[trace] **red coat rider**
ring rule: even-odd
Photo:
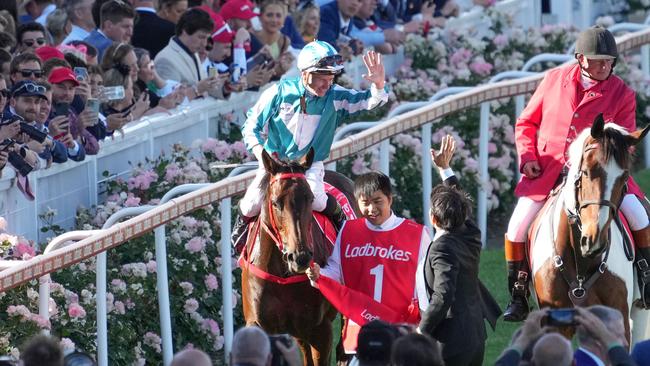
[[[589,128],[599,113],[603,113],[605,122],[613,122],[630,131],[636,130],[636,106],[635,93],[618,77],[612,74],[618,55],[616,44],[613,35],[606,29],[596,26],[583,31],[576,42],[575,56],[579,63],[561,67],[548,71],[516,123],[515,131],[522,178],[514,191],[519,199],[510,220],[505,240],[505,250],[508,267],[508,282],[512,298],[504,314],[504,321],[522,321],[528,314],[527,292],[529,272],[524,256],[524,245],[529,227],[544,203],[548,194],[558,182],[568,158],[568,147],[583,129]],[[624,198],[620,208],[626,218],[633,233],[641,266],[645,263],[643,259],[650,259],[650,232],[646,210],[637,197],[644,197],[636,184],[630,179],[628,194]],[[646,304],[650,305],[650,289],[644,289],[650,280],[639,275],[641,292]]]

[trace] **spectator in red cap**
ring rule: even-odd
[[[10,78],[13,85],[21,80],[28,79],[35,81],[39,80],[43,76],[41,59],[31,52],[25,52],[14,57],[10,65]]]
[[[63,110],[68,109],[68,114],[62,113],[63,116],[67,115],[70,132],[75,140],[81,143],[87,155],[94,155],[98,153],[99,147],[97,139],[87,128],[97,127],[95,126],[85,126],[80,120],[76,112],[70,106],[74,99],[76,87],[80,85],[71,69],[66,67],[60,67],[53,69],[47,81],[52,85],[52,110],[50,123]]]
[[[155,67],[159,76],[166,80],[173,80],[193,87],[189,97],[198,97],[207,92],[214,97],[223,98],[222,91],[225,79],[213,76],[209,77],[206,70],[202,67],[197,53],[206,48],[207,40],[213,32],[214,23],[209,14],[201,9],[193,8],[184,13],[176,26],[176,36],[171,39],[168,44],[155,58]]]
[[[254,10],[254,4],[247,0],[230,0],[221,6],[220,14],[233,30],[237,30],[241,28],[251,29],[251,19],[259,15]]]
[[[37,56],[41,59],[42,63],[52,58],[55,58],[64,59],[64,56],[63,52],[52,46],[43,46],[38,48],[37,48],[35,52]]]
[[[242,45],[250,40],[250,35],[246,29],[241,28],[236,34],[223,19],[220,15],[211,10],[207,5],[199,7],[209,13],[214,22],[213,32],[206,48],[207,53],[207,57],[203,63],[203,68],[207,70],[208,74],[212,73],[225,74],[230,72],[230,65],[226,62],[231,59],[232,53],[233,43],[239,45],[242,53],[242,58],[245,59],[245,53]],[[236,83],[232,83],[229,76],[225,82],[224,91],[224,95],[234,91],[244,91],[247,87],[246,78],[242,78]]]

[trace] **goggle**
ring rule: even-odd
[[[24,89],[29,93],[33,93],[44,94],[46,93],[46,89],[44,86],[38,85],[31,83],[25,83],[13,92],[14,97],[18,92],[19,92]]]
[[[327,56],[319,60],[314,66],[314,68],[318,69],[331,67],[340,66],[343,64],[343,59],[341,55],[336,54],[336,55]]]
[[[37,44],[39,46],[41,46],[45,44],[46,43],[46,39],[44,38],[38,38],[36,39],[27,39],[22,41],[22,42],[25,46],[30,47],[34,46],[34,44]]]
[[[21,73],[22,77],[27,78],[33,75],[33,76],[37,78],[41,78],[43,75],[43,74],[42,70],[28,69],[24,69],[19,71]]]

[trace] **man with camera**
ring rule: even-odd
[[[11,161],[15,168],[24,176],[33,169],[38,168],[39,160],[34,154],[38,155],[45,160],[52,158],[59,162],[67,161],[67,155],[64,148],[48,137],[46,132],[34,125],[40,109],[41,102],[46,98],[44,93],[45,89],[30,80],[23,80],[13,86],[8,106],[3,115],[2,130],[11,132],[3,135],[3,145],[8,150],[18,152],[17,147],[22,146],[27,148],[23,157],[24,161]]]

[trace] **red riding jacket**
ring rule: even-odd
[[[630,131],[634,131],[636,127],[635,113],[636,107],[635,92],[618,77],[614,75],[584,91],[580,82],[580,69],[577,63],[548,71],[527,105],[517,120],[515,128],[516,146],[520,161],[520,172],[526,162],[537,160],[543,170],[539,177],[531,180],[523,175],[514,192],[518,197],[525,196],[537,201],[544,200],[553,188],[568,157],[568,149],[572,141],[586,128],[590,128],[595,118],[599,113],[603,113],[605,122],[614,122]],[[643,195],[636,183],[630,178],[628,192],[642,197]]]

